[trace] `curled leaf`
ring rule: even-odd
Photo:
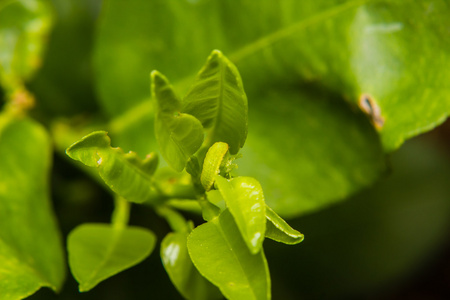
[[[143,162],[133,153],[124,154],[120,148],[112,148],[110,144],[112,142],[105,131],[96,131],[86,136],[79,141],[70,146],[66,151],[67,155],[73,159],[81,162],[90,167],[97,167],[99,174],[108,186],[115,192],[129,201],[138,203],[149,202],[154,203],[159,201],[161,195],[152,187],[151,176],[157,163],[157,157],[153,155],[148,156]]]
[[[290,227],[288,223],[277,214],[268,206],[266,204],[266,217],[268,221],[265,234],[266,237],[279,242],[291,245],[297,244],[303,241],[304,235],[291,227]]]

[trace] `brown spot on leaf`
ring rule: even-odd
[[[381,130],[383,126],[385,121],[381,114],[381,110],[374,98],[367,94],[362,94],[359,99],[359,100],[358,104],[360,108],[365,114],[369,116],[370,120],[377,130]]]

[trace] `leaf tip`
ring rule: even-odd
[[[166,77],[163,74],[156,70],[153,70],[150,74],[150,76],[152,84],[156,84],[165,83],[168,81]]]
[[[80,155],[80,150],[89,148],[102,147],[108,147],[111,145],[111,141],[106,131],[96,131],[87,135],[67,148],[65,152],[69,157],[75,160],[84,161]]]
[[[216,49],[215,49],[211,52],[210,56],[212,57],[216,57],[215,56],[219,57],[223,56],[223,54],[220,50]]]

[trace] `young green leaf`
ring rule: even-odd
[[[203,127],[199,120],[188,114],[180,113],[181,105],[179,100],[168,81],[163,75],[156,71],[151,72],[151,81],[152,97],[156,100],[157,108],[155,122],[155,133],[162,154],[171,167],[178,171],[182,171],[185,167],[187,162],[192,155],[199,149],[203,142]]]
[[[154,171],[157,157],[149,155],[146,160],[142,161],[133,153],[124,154],[120,149],[111,147],[111,141],[106,132],[102,131],[96,131],[86,136],[79,141],[70,146],[66,151],[67,155],[73,159],[77,160],[90,167],[97,167],[100,175],[107,185],[115,192],[129,201],[138,203],[142,203],[147,201],[154,202],[159,199],[159,195],[153,188],[151,182],[151,176]]]
[[[116,274],[137,264],[149,256],[155,246],[156,238],[152,232],[146,229],[136,227],[116,228],[108,224],[97,224],[89,223],[77,227],[69,234],[67,243],[69,258],[69,263],[72,274],[79,283],[79,290],[82,292],[88,291],[93,288],[102,281]]]
[[[266,228],[265,237],[269,238],[276,241],[291,245],[297,244],[303,241],[304,235],[296,230],[289,226],[286,221],[276,214],[270,207],[266,205],[266,217],[268,222],[266,222],[267,226]]]
[[[0,82],[8,92],[12,92],[23,85],[24,81],[31,77],[41,64],[42,60],[42,54],[46,44],[47,37],[51,28],[53,17],[51,8],[48,1],[28,0],[30,1],[3,1],[0,5]]]
[[[227,144],[222,142],[217,142],[211,146],[206,154],[204,161],[202,170],[201,175],[201,182],[205,190],[208,191],[213,187],[214,181],[216,177],[219,173],[221,164],[226,153],[228,152],[229,148]]]
[[[256,300],[271,299],[271,286],[268,266],[263,249],[255,254],[251,253],[241,236],[240,232],[232,216],[227,209],[216,218],[195,228],[189,236],[187,244],[190,256],[194,264],[202,275],[204,276],[219,288],[226,298],[237,300]]]
[[[205,128],[209,130],[206,147],[209,147],[216,142],[224,142],[229,145],[231,154],[236,154],[243,146],[247,137],[248,115],[248,108],[247,99],[239,72],[232,62],[227,59],[220,51],[214,50],[209,57],[206,63],[197,76],[193,86],[184,99],[182,111],[192,115],[199,119]]]
[[[32,294],[41,287],[45,286],[57,291],[61,289],[65,276],[65,269],[64,252],[60,235],[51,206],[49,191],[49,176],[52,152],[50,139],[43,127],[28,119],[14,120],[4,114],[0,114],[0,262],[0,299],[23,299]]]
[[[216,184],[230,212],[233,216],[240,231],[251,253],[256,254],[261,250],[265,235],[266,226],[265,205],[264,197],[262,189],[259,183],[256,179],[249,177],[238,177],[228,180],[220,176],[216,176]]]
[[[169,233],[163,240],[161,244],[161,258],[164,266],[171,280],[177,289],[186,299],[193,300],[200,300],[221,299],[222,296],[215,286],[205,279],[198,271],[193,264],[189,256],[187,246],[187,238],[189,234],[186,230],[186,232],[179,232]]]

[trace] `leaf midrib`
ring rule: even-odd
[[[221,112],[223,108],[224,89],[225,83],[224,85],[225,78],[224,74],[225,70],[225,63],[222,58],[221,60],[220,58],[219,71],[219,86],[218,90],[219,90],[217,99],[218,103],[217,104],[216,114],[213,120],[214,120],[214,124],[210,134],[208,138],[210,143],[212,138],[216,135],[217,129],[222,119],[222,114]]]
[[[240,269],[242,270],[242,272],[245,276],[246,282],[247,282],[254,297],[254,299],[257,299],[256,294],[249,280],[246,272],[244,266],[243,266],[241,261],[238,257],[233,249],[232,245],[230,244],[223,230],[219,220],[218,217],[214,219],[214,223],[213,224],[218,228],[221,235],[224,240],[225,240],[226,244],[237,261],[238,261]],[[245,242],[244,241],[244,246],[246,246]],[[260,253],[256,254],[259,255],[259,254]],[[238,231],[239,233],[239,228]]]
[[[108,244],[112,246],[110,246],[104,256],[103,259],[93,271],[90,276],[86,282],[91,281],[98,274],[100,270],[106,263],[111,257],[111,255],[118,244],[120,239],[122,235],[125,231],[125,229],[113,229],[114,231],[111,242]],[[92,283],[88,286],[91,286],[89,289],[93,288],[92,287]]]

